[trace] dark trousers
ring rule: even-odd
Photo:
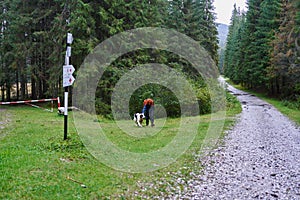
[[[146,125],[147,127],[149,124],[150,117],[149,112],[150,106],[146,106],[146,109],[144,115],[145,113]]]
[[[147,126],[149,125],[149,121],[151,121],[151,125],[154,126],[154,106],[148,106],[147,104],[146,109],[144,115],[145,113],[146,125]]]

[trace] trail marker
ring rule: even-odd
[[[64,65],[63,68],[63,87],[71,86],[75,80],[75,79],[72,74],[73,74],[74,70],[75,72],[75,67],[74,69],[73,65]]]
[[[67,44],[72,44],[73,40],[73,37],[71,33],[67,33]]]

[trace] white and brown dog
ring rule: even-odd
[[[134,120],[133,118],[134,122],[135,120],[136,126],[142,127],[143,120],[145,117],[146,116],[142,113],[135,113],[134,116]]]

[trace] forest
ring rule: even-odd
[[[224,63],[223,68],[224,74],[236,83],[241,84],[246,87],[254,90],[266,92],[270,95],[277,97],[281,99],[296,101],[300,102],[300,1],[296,0],[248,0],[248,11],[245,13],[241,12],[238,8],[234,7],[230,24]]]
[[[116,34],[124,31],[142,27],[159,27],[173,29],[190,37],[195,40],[206,49],[214,61],[218,60],[218,49],[217,28],[212,0],[174,0],[170,1],[160,0],[150,0],[146,1],[130,0],[47,0],[0,0],[1,11],[0,16],[1,27],[0,40],[1,45],[0,52],[0,95],[2,101],[9,101],[13,99],[35,99],[62,96],[63,92],[62,83],[62,67],[64,63],[66,33],[71,32],[74,38],[72,49],[71,64],[78,70],[84,59],[98,44]],[[110,97],[114,86],[121,76],[136,65],[146,63],[155,57],[155,61],[179,69],[188,76],[192,74],[189,63],[175,55],[161,51],[154,52],[148,49],[130,53],[115,61],[104,74],[99,83],[99,87],[97,91],[96,109],[105,114],[110,113]],[[168,100],[161,104],[176,104],[175,98],[170,97],[170,91],[154,86],[150,86],[153,93],[159,90],[163,97],[169,96]],[[199,75],[190,79],[196,87],[206,93],[205,85]],[[136,102],[142,102],[143,97],[150,96],[146,93],[136,94]],[[202,112],[209,112],[209,106],[205,107]],[[158,101],[162,98],[157,97]]]
[[[150,0],[146,1],[130,0],[48,0],[0,0],[0,7],[0,100],[4,101],[45,98],[63,96],[62,77],[62,67],[64,63],[66,36],[67,32],[72,32],[73,38],[71,64],[78,70],[84,59],[98,44],[116,34],[124,31],[142,27],[159,27],[173,29],[190,37],[203,46],[217,64],[219,59],[216,17],[213,5],[213,0]],[[226,49],[221,51],[225,55],[221,56],[221,72],[233,81],[251,89],[266,91],[271,95],[285,99],[300,101],[300,44],[299,40],[300,32],[300,3],[296,0],[248,0],[248,10],[245,14],[238,7],[233,8]],[[201,113],[207,113],[211,111],[209,93],[201,76],[195,74],[189,63],[179,57],[168,52],[146,49],[124,55],[118,59],[108,68],[99,82],[96,97],[96,110],[101,114],[110,114],[111,96],[114,87],[122,75],[137,65],[152,62],[165,64],[184,73],[195,88],[201,107]],[[151,96],[173,113],[168,113],[173,116],[179,116],[178,101],[172,92],[158,85],[146,85],[133,95],[131,104],[138,106],[132,110],[139,108],[143,99]]]

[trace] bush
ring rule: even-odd
[[[197,108],[193,108],[194,104],[190,101],[188,96],[186,99],[181,99],[181,102],[185,105],[182,105],[192,111],[188,113],[181,113],[180,103],[175,94],[167,88],[163,86],[156,84],[147,84],[142,86],[133,93],[129,101],[129,113],[132,117],[134,113],[141,112],[143,107],[143,103],[144,99],[149,98],[154,99],[156,105],[161,108],[155,112],[158,113],[155,117],[166,117],[165,114],[169,117],[179,117],[183,114],[184,115],[191,116],[199,113],[193,112]],[[225,101],[224,96],[224,91],[221,87],[217,86],[209,89],[212,91],[209,91],[207,86],[201,86],[203,87],[194,88],[194,91],[196,91],[196,97],[198,102],[199,110],[200,114],[207,114],[212,112],[216,112],[222,108]],[[110,103],[106,103],[97,98],[96,101],[96,113],[107,117],[112,118],[111,109]],[[234,101],[231,96],[227,96],[227,100],[229,100],[229,107],[230,105],[230,101]],[[123,116],[124,118],[128,117],[127,111],[124,111],[124,116],[119,113],[121,117]],[[212,99],[215,101],[213,105],[215,106],[213,111],[212,108]],[[234,102],[231,104],[234,105]]]
[[[205,88],[199,88],[197,91],[197,96],[199,107],[200,110],[199,110],[201,114],[206,114],[211,112],[211,101],[210,94],[207,87],[203,87]]]
[[[229,109],[236,107],[235,106],[240,104],[237,98],[233,95],[227,92],[226,93],[226,103],[227,101],[226,107]]]
[[[100,100],[102,99],[97,98],[95,104],[96,113],[99,114],[100,114],[108,118],[111,118],[111,106],[107,104],[102,101]]]
[[[297,101],[283,100],[281,101],[283,106],[285,106],[291,109],[295,109],[300,110],[300,98],[298,98]]]

